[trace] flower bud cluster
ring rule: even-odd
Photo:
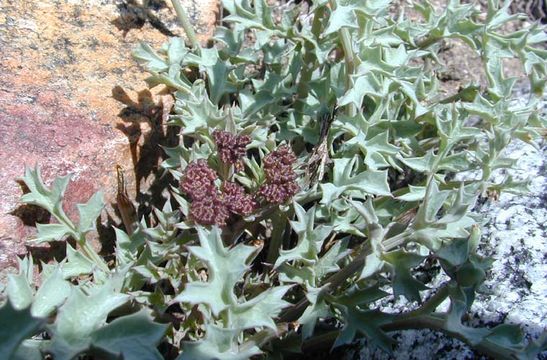
[[[245,193],[245,190],[242,186],[232,182],[225,181],[222,186],[222,194],[224,202],[229,210],[233,213],[245,216],[250,214],[257,208],[257,204],[252,195]]]
[[[266,183],[259,189],[258,194],[268,202],[274,204],[280,204],[286,202],[296,194],[299,190],[296,180],[297,177],[294,171],[293,166],[296,160],[296,156],[288,146],[281,146],[266,156],[263,161],[263,166],[266,177]]]
[[[217,147],[220,159],[224,163],[236,165],[235,166],[238,171],[243,168],[243,164],[241,158],[245,156],[246,152],[246,146],[251,142],[251,138],[246,135],[237,136],[226,131],[217,130],[212,134]]]
[[[190,218],[194,220],[197,223],[204,225],[212,225],[225,226],[227,221],[230,216],[230,213],[222,197],[220,196],[215,192],[201,199],[192,201],[190,208]]]
[[[201,159],[188,164],[180,184],[181,189],[187,194],[192,201],[190,208],[190,217],[196,222],[203,225],[214,225],[225,226],[227,221],[232,213],[240,215],[247,215],[253,212],[256,208],[256,202],[250,194],[245,193],[245,189],[241,186],[232,182],[224,182],[220,190],[216,187],[215,182],[218,178],[216,172],[210,168],[205,160]]]
[[[190,163],[186,168],[184,175],[180,183],[181,190],[189,196],[192,201],[199,200],[208,196],[211,194],[216,192],[216,187],[214,183],[218,177],[215,171],[209,167],[206,160],[200,159]]]

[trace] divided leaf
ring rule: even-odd
[[[246,360],[255,355],[261,354],[261,350],[255,345],[246,347],[238,346],[236,339],[238,332],[234,330],[221,328],[214,325],[208,325],[205,330],[205,336],[202,340],[195,342],[184,342],[182,347],[183,351],[177,358],[177,360],[213,359],[224,360]]]
[[[323,194],[321,201],[322,204],[330,204],[341,195],[345,192],[353,190],[358,198],[364,198],[367,194],[391,196],[387,178],[387,171],[370,170],[360,171],[357,175],[353,175],[356,163],[358,158],[354,157],[352,158],[346,158],[334,159],[333,179],[332,183],[322,183],[321,187]]]
[[[390,264],[393,270],[393,275],[392,284],[395,298],[403,294],[409,301],[415,301],[421,304],[421,297],[419,291],[429,289],[424,284],[414,278],[411,274],[411,268],[418,266],[422,262],[425,257],[417,254],[408,252],[401,250],[397,250],[383,255],[383,259]]]
[[[7,358],[11,358],[17,349],[24,340],[34,335],[43,328],[47,319],[34,317],[32,316],[29,308],[18,310],[12,305],[10,301],[7,301],[0,309],[0,353]]]
[[[30,192],[25,194],[20,198],[23,203],[37,205],[47,210],[55,216],[65,215],[61,203],[69,181],[71,176],[57,177],[54,181],[49,189],[43,182],[39,166],[34,169],[28,168],[25,169],[25,175],[23,179]]]
[[[344,326],[341,331],[334,344],[334,347],[350,343],[354,340],[357,335],[363,335],[372,343],[378,346],[386,352],[391,353],[395,341],[383,331],[380,328],[380,326],[389,322],[396,316],[392,314],[385,314],[377,310],[359,310],[358,308],[349,306],[339,306],[344,318]]]
[[[91,343],[94,348],[99,348],[107,352],[116,358],[133,359],[141,358],[162,360],[163,357],[156,347],[163,337],[169,325],[154,323],[146,310],[142,310],[136,313],[118,318],[104,326],[93,332],[91,336]]]
[[[105,284],[89,289],[89,294],[87,295],[79,288],[73,287],[69,296],[65,304],[60,308],[59,313],[51,329],[53,336],[53,340],[50,346],[50,350],[56,359],[70,359],[88,349],[91,343],[91,336],[93,332],[106,324],[107,317],[111,311],[128,302],[129,296],[116,292],[114,281],[110,280]]]
[[[224,248],[218,227],[213,227],[211,231],[201,227],[197,227],[200,246],[191,246],[188,248],[191,254],[203,261],[207,266],[208,282],[191,282],[187,284],[182,292],[175,299],[175,301],[186,302],[192,304],[207,304],[215,316],[225,309],[237,303],[237,298],[234,292],[234,287],[238,281],[241,281],[244,273],[248,270],[247,262],[256,249],[254,247],[243,245],[238,245],[231,249]]]

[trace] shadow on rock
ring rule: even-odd
[[[26,226],[36,227],[36,223],[49,223],[51,218],[51,214],[46,210],[39,206],[30,204],[21,204],[8,214],[18,217],[22,222]],[[21,179],[16,181],[21,188],[22,194],[26,194],[30,192],[30,191],[26,185]]]
[[[174,102],[171,95],[162,95],[159,103],[155,103],[149,90],[143,90],[139,92],[137,101],[133,101],[122,87],[117,86],[112,91],[113,97],[126,106],[118,115],[123,121],[117,125],[117,129],[121,131],[128,137],[136,185],[136,192],[135,199],[138,204],[137,212],[139,219],[150,211],[150,206],[161,208],[165,200],[161,193],[173,182],[172,176],[158,165],[167,157],[161,147],[174,147],[178,145],[178,131],[176,127],[167,126],[166,122]],[[146,181],[146,186],[141,185]]]
[[[145,0],[142,5],[135,0],[125,0],[117,5],[119,16],[111,22],[118,30],[123,31],[124,38],[131,29],[140,29],[148,22],[153,27],[163,34],[171,37],[176,36],[161,20],[154,12],[167,7],[164,0]]]
[[[101,221],[101,217],[97,218],[96,223],[96,229],[98,237],[101,247],[100,255],[104,256],[107,262],[110,260],[115,258],[115,254],[116,238],[114,227],[118,227],[118,225],[114,219],[107,213],[107,218],[105,222]]]

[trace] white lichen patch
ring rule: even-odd
[[[486,238],[479,250],[482,254],[495,258],[488,280],[484,283],[493,293],[489,295],[480,295],[473,309],[481,319],[497,323],[503,321],[522,325],[527,333],[534,336],[545,330],[547,315],[547,266],[545,262],[547,243],[547,232],[545,226],[547,222],[547,175],[545,171],[547,147],[538,150],[527,144],[515,143],[510,148],[510,156],[518,159],[519,170],[511,173],[516,178],[530,177],[530,195],[502,194],[498,201],[489,200],[478,210],[485,218],[486,222],[483,228],[483,234]]]

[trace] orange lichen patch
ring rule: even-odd
[[[31,84],[59,88],[80,105],[86,105],[94,111],[101,111],[109,115],[114,111],[119,110],[119,104],[109,96],[111,88],[116,85],[138,89],[146,86],[142,83],[143,75],[129,55],[138,42],[143,41],[159,47],[166,37],[150,25],[146,25],[140,29],[132,29],[124,36],[112,23],[118,15],[118,10],[114,4],[103,6],[78,5],[48,2],[25,2],[25,4],[2,7],[3,12],[7,12],[7,18],[12,20],[0,25],[0,35],[6,39],[5,49],[1,52],[2,73],[9,78],[3,81],[15,85]],[[201,30],[201,39],[209,38],[216,18],[213,11],[202,11],[208,17],[197,22],[208,31]],[[174,34],[180,34],[176,26],[176,18],[174,12],[169,8],[171,26]],[[205,3],[210,7],[213,2],[209,1]],[[207,8],[200,2],[199,8]]]
[[[11,255],[0,258],[0,270],[15,263],[14,254],[24,251],[23,243],[35,230],[9,213],[18,207],[21,189],[15,180],[23,175],[24,166],[41,165],[46,183],[58,175],[74,174],[66,195],[67,213],[77,219],[76,203],[86,201],[95,191],[102,190],[107,204],[115,203],[116,177],[115,167],[118,163],[125,169],[129,195],[134,197],[136,192],[145,190],[145,179],[135,179],[134,169],[138,167],[141,153],[161,152],[154,140],[163,141],[162,137],[150,139],[151,125],[157,107],[159,117],[164,118],[160,109],[169,107],[160,101],[159,90],[149,95],[148,110],[139,112],[137,121],[119,116],[129,106],[112,95],[112,90],[117,87],[127,90],[137,107],[144,106],[144,98],[134,94],[143,94],[146,87],[144,80],[147,76],[131,57],[131,52],[141,40],[157,48],[167,39],[166,32],[174,36],[181,36],[175,13],[169,2],[156,2],[162,7],[146,9],[126,9],[113,0],[47,1],[0,2],[0,159],[0,211],[0,252],[5,246],[16,250]],[[217,18],[218,0],[192,0],[184,3],[202,41],[206,41],[212,34]],[[137,25],[130,23],[132,12],[144,16]],[[134,131],[136,138],[130,138],[120,129],[133,126],[128,132]],[[137,181],[144,182],[141,190]]]

